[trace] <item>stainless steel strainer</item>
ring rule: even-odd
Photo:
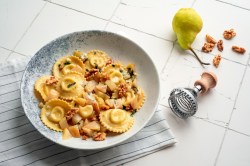
[[[168,98],[169,105],[173,112],[179,117],[185,119],[195,114],[198,108],[197,99],[198,96],[201,92],[201,94],[205,94],[210,88],[214,88],[216,86],[217,82],[217,78],[215,74],[211,72],[205,72],[201,74],[201,79],[196,81],[194,84],[194,88],[176,88],[171,91],[169,99]]]

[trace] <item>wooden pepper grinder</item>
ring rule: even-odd
[[[185,119],[195,114],[197,110],[198,107],[197,102],[197,98],[199,94],[205,94],[210,88],[214,88],[216,86],[217,82],[217,78],[215,74],[211,72],[203,72],[200,80],[195,81],[194,86],[194,88],[176,88],[171,91],[169,99],[168,98],[169,105],[173,112],[179,117]]]

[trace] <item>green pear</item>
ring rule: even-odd
[[[172,21],[172,27],[177,37],[178,42],[181,48],[185,50],[189,50],[192,51],[200,63],[204,65],[209,65],[209,63],[206,63],[202,62],[194,51],[191,46],[195,39],[198,33],[201,31],[203,24],[202,18],[199,15],[194,9],[190,8],[182,8],[178,10],[174,17]]]

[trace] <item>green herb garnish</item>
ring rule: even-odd
[[[139,91],[137,87],[136,87],[131,88],[135,91],[135,93],[136,95],[138,91]]]
[[[66,61],[64,64],[65,66],[71,64],[71,62]]]
[[[95,69],[98,69],[98,64],[97,63],[93,63],[95,64]]]
[[[134,71],[130,68],[128,68],[128,72],[131,77],[134,76]]]
[[[94,55],[96,55],[96,52],[94,50]]]
[[[67,88],[69,88],[75,85],[77,83],[75,82],[72,83],[67,85]]]
[[[133,117],[134,115],[137,111],[137,109],[134,109],[131,114],[132,115],[129,115]]]

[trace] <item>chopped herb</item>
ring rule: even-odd
[[[61,66],[61,64],[58,64],[58,68],[62,67]]]
[[[131,114],[132,115],[129,115],[133,117],[134,115],[137,111],[137,109],[134,109]]]
[[[64,64],[65,66],[71,64],[71,62],[66,61]]]
[[[95,64],[95,69],[98,69],[98,64],[97,63],[93,63]]]
[[[67,88],[69,88],[77,83],[75,82],[72,83],[67,85]]]
[[[130,68],[128,68],[128,72],[131,77],[134,76],[134,71]]]
[[[85,58],[82,58],[83,62],[85,62],[89,59],[87,57],[83,57]]]
[[[123,71],[124,70],[120,69],[120,72],[123,73]]]
[[[138,91],[139,91],[137,87],[136,87],[131,88],[135,91],[135,93],[136,95]]]
[[[96,52],[94,50],[94,55],[96,55]]]

